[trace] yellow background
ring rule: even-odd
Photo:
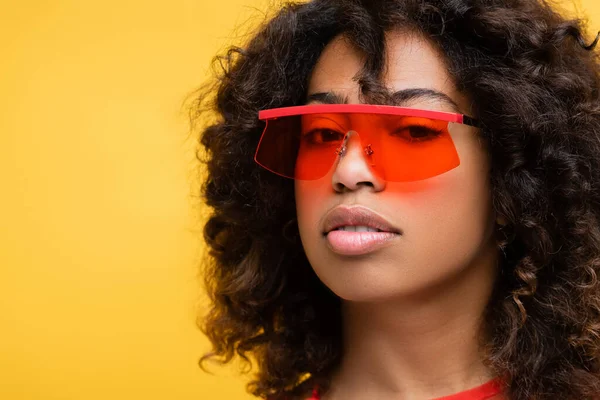
[[[211,57],[229,43],[241,41],[238,26],[251,26],[261,21],[267,0],[104,0],[100,1],[68,0],[1,0],[0,19],[0,399],[88,400],[99,399],[246,399],[244,378],[239,377],[234,368],[216,370],[217,376],[206,375],[197,366],[198,357],[210,347],[195,326],[195,304],[200,292],[196,276],[200,247],[195,201],[194,138],[188,138],[188,122],[181,102],[208,76]],[[591,31],[600,28],[600,7],[595,0],[582,1],[580,9],[591,17]]]

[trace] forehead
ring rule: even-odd
[[[431,89],[444,93],[454,100],[464,112],[468,111],[468,103],[466,98],[458,92],[448,71],[444,57],[438,49],[429,41],[420,35],[416,34],[395,31],[386,33],[386,53],[385,64],[382,79],[385,86],[392,91],[413,88],[420,88]],[[365,61],[365,56],[357,49],[351,43],[345,36],[341,35],[331,41],[324,50],[315,66],[309,82],[309,94],[321,92],[333,92],[344,95],[350,103],[358,103],[360,90],[357,80],[359,71],[363,68]]]

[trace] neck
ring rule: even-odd
[[[344,302],[342,310],[343,314],[344,356],[342,363],[332,381],[331,394],[326,399],[354,399],[357,393],[363,398],[412,399],[435,398],[455,393],[481,385],[494,377],[484,364],[480,352],[480,346],[483,329],[483,314],[492,292],[496,269],[481,264],[495,265],[495,259],[492,251],[476,264],[467,268],[451,281],[431,288],[418,294],[376,302]]]

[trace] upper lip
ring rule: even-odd
[[[323,225],[324,230],[324,234],[326,234],[333,230],[343,226],[364,226],[377,229],[383,231],[401,234],[401,230],[395,227],[383,217],[366,207],[362,206],[337,206],[326,215]]]

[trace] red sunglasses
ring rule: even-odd
[[[383,105],[357,104],[345,104],[323,105],[319,104],[263,110],[259,112],[259,119],[265,121],[266,125],[255,153],[255,161],[264,168],[284,177],[301,180],[314,180],[325,177],[339,158],[345,156],[352,137],[358,136],[365,157],[370,166],[379,176],[388,181],[402,182],[422,180],[444,173],[458,166],[460,162],[452,137],[461,125],[479,126],[475,119],[462,114]]]

